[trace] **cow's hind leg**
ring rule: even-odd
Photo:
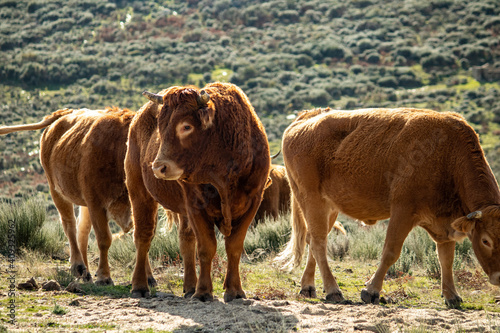
[[[100,252],[98,268],[96,272],[97,279],[95,284],[100,285],[113,285],[113,282],[110,276],[110,271],[108,259],[108,252],[112,241],[112,237],[108,222],[106,210],[102,208],[89,206],[89,212],[96,237],[97,244]]]
[[[316,264],[316,260],[315,260],[311,250],[309,250],[307,261],[301,280],[301,288],[300,295],[301,295],[307,298],[315,298],[317,297],[314,278],[315,274]]]
[[[311,250],[309,250],[308,257],[305,269],[301,279],[301,290],[300,294],[308,298],[315,298],[317,297],[314,278],[315,274],[316,265],[316,261],[313,255]],[[329,220],[328,233],[330,233],[336,220],[338,213],[333,212],[330,216]],[[307,244],[310,244],[310,233],[306,237]]]
[[[309,246],[309,250],[314,257],[319,268],[322,278],[327,301],[338,302],[344,301],[342,293],[329,267],[327,257],[327,238],[332,226],[330,224],[331,211],[328,204],[319,196],[309,193],[306,199],[299,200],[300,207],[302,210],[308,226],[308,231],[310,235]],[[309,274],[313,266],[313,261],[309,261],[303,274]],[[302,281],[306,282],[310,281],[304,275]],[[303,290],[308,286],[302,285],[300,290]],[[297,198],[303,198],[303,196],[297,196]]]
[[[383,281],[389,268],[396,262],[400,255],[403,244],[410,231],[411,231],[414,225],[411,215],[407,213],[408,209],[404,208],[400,212],[394,209],[392,210],[390,220],[387,228],[386,237],[384,245],[380,264],[378,268],[371,278],[366,284],[366,288],[362,289],[361,296],[362,300],[366,303],[378,304]]]
[[[454,258],[454,254],[456,242],[454,241],[443,243],[437,243],[437,252],[439,259],[441,270],[442,294],[448,307],[455,308],[459,307],[462,302],[461,298],[458,294],[455,288],[452,269]]]
[[[87,269],[77,242],[77,236],[76,221],[73,204],[65,199],[56,191],[51,186],[51,195],[55,205],[59,213],[63,229],[68,239],[70,247],[70,255],[71,271],[74,276],[86,279],[88,275]]]
[[[90,271],[90,267],[88,263],[88,256],[87,252],[88,248],[88,242],[89,236],[92,226],[91,220],[89,215],[88,208],[80,205],[80,209],[77,223],[78,231],[78,242],[81,253],[87,269],[87,274],[83,279],[86,281],[92,282]]]

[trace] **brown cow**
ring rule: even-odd
[[[272,164],[269,176],[272,182],[269,187],[265,189],[262,202],[255,216],[255,221],[258,222],[265,219],[266,216],[274,219],[278,218],[279,214],[286,214],[290,209],[290,188],[286,174],[286,170],[284,166]]]
[[[477,135],[459,114],[405,108],[401,109],[375,109],[351,111],[333,111],[317,110],[303,113],[284,132],[283,152],[293,196],[292,212],[293,226],[291,245],[295,264],[300,263],[306,241],[309,237],[310,249],[307,265],[301,280],[301,293],[307,296],[315,295],[314,278],[315,262],[319,266],[328,300],[343,301],[343,296],[328,266],[326,254],[326,242],[332,219],[340,212],[369,223],[390,217],[380,265],[361,293],[361,298],[368,303],[377,303],[384,278],[389,268],[399,257],[404,240],[414,226],[425,228],[436,243],[442,274],[442,292],[448,306],[455,306],[462,302],[454,286],[452,268],[456,241],[468,236],[478,259],[492,284],[500,286],[500,192],[496,181],[481,149]]]
[[[47,177],[52,198],[58,210],[64,231],[69,240],[71,269],[74,275],[87,281],[91,281],[87,256],[88,239],[91,227],[94,227],[100,254],[96,284],[113,284],[110,273],[107,255],[112,239],[108,223],[108,219],[113,219],[126,233],[132,228],[131,209],[125,184],[124,163],[128,130],[135,113],[125,109],[109,108],[105,110],[73,110],[69,109],[59,110],[47,116],[40,122],[36,124],[12,126],[0,128],[0,135],[18,131],[41,129],[47,127],[42,134],[40,146],[40,158]],[[74,215],[73,203],[80,206],[80,213],[78,219],[78,242],[77,239],[77,222]]]
[[[224,301],[245,297],[239,274],[239,263],[247,230],[262,199],[262,194],[268,178],[270,163],[269,147],[264,129],[246,96],[237,86],[225,83],[211,83],[201,91],[193,87],[170,87],[164,96],[145,93],[152,101],[138,112],[130,128],[127,153],[125,163],[126,183],[129,190],[133,214],[136,225],[134,238],[137,250],[137,259],[132,281],[132,295],[136,297],[147,296],[149,292],[147,279],[152,277],[148,264],[148,253],[156,225],[156,215],[158,204],[182,216],[179,227],[180,249],[185,268],[184,281],[184,294],[203,300],[212,300],[211,263],[216,251],[216,237],[214,225],[224,234],[228,264],[224,286],[225,290]],[[197,246],[200,274],[197,280],[195,266],[195,250]],[[152,106],[162,102],[163,107],[159,113]]]

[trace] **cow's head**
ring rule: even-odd
[[[201,181],[192,175],[206,159],[204,152],[211,139],[215,108],[207,92],[188,87],[171,87],[164,96],[149,93],[145,91],[144,95],[152,101],[163,105],[158,117],[158,126],[160,145],[157,155],[152,165],[153,172],[157,178],[165,180],[186,180]]]
[[[473,249],[478,260],[485,272],[489,277],[489,283],[500,286],[500,206],[489,206],[482,210],[473,212],[463,217],[459,218],[452,223],[452,227],[458,231],[466,233],[472,242]]]

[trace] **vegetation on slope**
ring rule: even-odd
[[[479,132],[495,172],[499,173],[496,157],[500,148],[497,138],[500,127],[500,88],[497,82],[478,82],[471,75],[470,67],[499,61],[500,8],[495,0],[481,1],[452,0],[394,1],[372,0],[304,0],[294,1],[278,0],[102,1],[94,0],[74,1],[52,0],[21,1],[1,0],[0,5],[0,125],[33,121],[59,108],[100,108],[113,105],[137,110],[145,101],[140,94],[145,89],[157,91],[172,85],[194,84],[200,86],[215,80],[230,81],[240,86],[247,94],[265,124],[273,151],[278,150],[282,133],[291,120],[286,116],[303,109],[328,106],[338,108],[414,106],[461,112]],[[33,191],[47,193],[48,189],[37,158],[39,132],[11,134],[0,139],[0,150],[4,153],[0,162],[0,196],[9,200]]]

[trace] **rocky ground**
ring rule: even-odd
[[[493,313],[484,311],[442,310],[358,304],[345,305],[302,301],[298,300],[272,300],[240,299],[227,303],[217,298],[212,302],[202,302],[192,299],[187,299],[168,293],[159,292],[156,296],[148,299],[117,298],[90,296],[80,296],[76,298],[63,297],[67,291],[53,291],[47,292],[42,290],[31,294],[41,304],[50,304],[56,300],[66,313],[60,314],[47,311],[30,314],[20,314],[17,319],[20,323],[16,326],[6,324],[8,331],[97,331],[118,332],[148,330],[152,332],[162,331],[173,332],[287,332],[291,331],[308,332],[364,331],[371,332],[498,332],[500,328],[500,313]]]

